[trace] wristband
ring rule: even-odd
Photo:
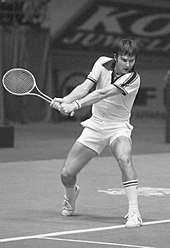
[[[82,106],[79,100],[74,101],[78,104],[78,105],[79,110]]]
[[[75,104],[74,105],[76,109],[76,111],[79,107],[78,103],[75,101],[71,103]]]
[[[76,109],[77,110],[81,108],[82,106],[79,100],[75,100],[73,103]]]

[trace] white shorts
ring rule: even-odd
[[[131,141],[131,132],[132,134],[133,126],[128,122],[118,122],[110,123],[102,121],[95,120],[92,116],[91,118],[81,123],[81,124],[84,128],[81,135],[80,136],[77,140],[79,142],[93,150],[99,155],[108,144],[110,146],[113,141],[117,138],[121,136],[125,136],[129,138]]]

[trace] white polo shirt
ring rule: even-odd
[[[113,58],[101,56],[95,63],[91,71],[87,77],[91,80],[96,83],[96,89],[100,89],[110,85],[111,83],[117,87],[122,90],[122,94],[117,95],[108,97],[100,102],[93,104],[92,111],[92,116],[97,119],[108,122],[125,122],[129,122],[131,114],[131,110],[139,88],[140,84],[140,77],[137,72],[133,71],[123,75],[112,81],[112,70]]]

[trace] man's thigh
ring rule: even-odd
[[[68,155],[64,164],[64,169],[65,169],[71,174],[77,174],[91,159],[97,155],[95,151],[89,148],[77,141],[75,143],[68,154]]]
[[[110,143],[110,149],[113,155],[117,158],[119,158],[123,154],[127,156],[131,157],[132,147],[131,139],[127,136],[120,136],[118,137]]]

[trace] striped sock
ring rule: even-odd
[[[138,180],[132,180],[124,182],[123,181],[123,185],[125,189],[126,194],[128,199],[129,207],[128,212],[135,211],[139,212],[138,205]]]

